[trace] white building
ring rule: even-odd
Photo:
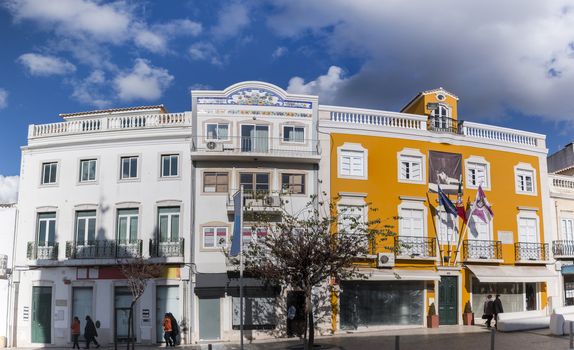
[[[143,257],[167,264],[165,275],[149,282],[145,293],[135,308],[135,331],[138,342],[149,343],[162,339],[161,320],[165,311],[171,311],[180,322],[187,323],[190,308],[186,297],[187,279],[183,267],[191,263],[190,246],[191,165],[190,159],[191,113],[169,113],[160,105],[69,114],[62,114],[64,122],[42,125],[30,125],[27,145],[23,147],[20,180],[18,233],[15,268],[19,270],[18,303],[16,312],[17,346],[40,346],[46,344],[68,346],[71,340],[70,325],[74,316],[79,316],[83,330],[86,314],[99,323],[99,341],[105,344],[113,341],[114,333],[120,340],[127,338],[127,318],[131,297],[119,265],[131,257]]]

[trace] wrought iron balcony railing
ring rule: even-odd
[[[39,244],[38,242],[30,241],[27,245],[27,258],[30,260],[54,260],[58,259],[58,243],[50,243],[54,245]]]
[[[66,242],[66,258],[73,259],[99,259],[122,258],[134,258],[142,256],[142,240],[137,240],[130,242],[126,241],[108,240],[97,240],[81,243],[70,241]]]
[[[178,240],[170,241],[160,241],[151,239],[149,243],[150,255],[153,257],[184,257],[184,238],[179,238]]]
[[[516,242],[515,245],[515,257],[516,261],[544,261],[548,259],[549,253],[548,244],[544,243],[538,243]]]
[[[443,117],[436,117],[430,116],[427,123],[427,129],[431,131],[449,133],[456,134],[460,134],[463,123],[461,120],[460,122],[456,119],[449,118]]]
[[[420,258],[432,258],[436,256],[435,238],[422,237],[410,236],[405,236],[397,235],[395,241],[395,249],[396,255],[401,257]]]
[[[556,256],[574,256],[574,241],[570,240],[555,240],[557,241],[553,241],[553,255]]]
[[[319,140],[309,139],[289,139],[273,137],[256,136],[230,136],[225,139],[209,139],[205,137],[199,136],[198,140],[192,143],[192,152],[208,153],[214,156],[216,155],[241,154],[246,155],[296,157],[318,157],[320,154],[320,144]]]
[[[463,242],[463,260],[497,260],[502,259],[501,241],[481,240],[467,240]]]

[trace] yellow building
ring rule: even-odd
[[[368,276],[367,280],[339,281],[340,293],[334,305],[333,330],[398,325],[425,325],[430,305],[434,303],[442,324],[462,324],[464,306],[469,302],[476,318],[481,318],[483,303],[487,294],[500,294],[506,312],[544,309],[547,305],[547,297],[554,294],[554,271],[548,267],[550,238],[545,234],[547,227],[548,198],[545,135],[459,120],[458,115],[458,97],[440,88],[419,93],[399,113],[374,110],[328,106],[320,106],[320,131],[330,136],[329,164],[323,164],[329,171],[329,194],[338,200],[339,207],[356,207],[365,215],[377,215],[385,223],[393,225],[397,235],[377,243],[362,270]],[[495,216],[485,222],[473,214],[467,224],[459,217],[449,214],[439,205],[436,191],[438,182],[453,203],[457,201],[458,181],[462,181],[462,198],[465,205],[474,201],[480,184],[492,208]],[[368,205],[379,209],[373,214],[364,209]]]

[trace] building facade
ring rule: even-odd
[[[0,247],[0,328],[0,342],[6,344],[7,340],[12,338],[13,322],[11,308],[14,304],[14,294],[11,288],[13,281],[12,267],[14,252],[14,246],[16,227],[16,222],[18,213],[16,204],[0,204],[0,236],[2,239],[2,244]]]
[[[189,249],[191,192],[189,146],[191,122],[189,113],[167,113],[162,105],[60,115],[65,119],[60,123],[29,126],[28,145],[22,148],[19,201],[22,209],[19,216],[15,266],[17,273],[18,304],[15,313],[17,346],[36,346],[44,344],[67,346],[71,341],[70,326],[73,317],[79,317],[83,328],[87,314],[99,325],[99,339],[103,344],[112,342],[114,337],[122,341],[128,337],[127,319],[132,296],[120,267],[133,258],[142,257],[166,265],[163,275],[150,281],[134,312],[135,336],[138,342],[149,343],[162,339],[161,320],[165,311],[171,311],[179,321],[187,322],[189,306],[185,293],[189,280],[182,271],[191,263]]]
[[[487,294],[500,294],[507,312],[543,309],[547,306],[547,298],[556,294],[549,245],[551,241],[547,180],[545,136],[536,134],[459,120],[457,113],[458,98],[442,88],[420,93],[399,113],[362,109],[320,106],[320,131],[331,134],[330,164],[321,164],[322,170],[330,175],[330,194],[345,208],[358,208],[370,220],[379,219],[393,227],[397,235],[374,243],[371,256],[361,266],[368,280],[341,281],[339,297],[334,306],[340,312],[333,319],[333,330],[388,326],[424,326],[431,303],[435,305],[441,324],[462,324],[463,307],[469,303],[477,318],[482,315],[482,306]],[[466,224],[462,219],[446,212],[437,200],[437,184],[456,203],[460,180],[464,206],[475,200],[477,189],[481,186],[495,214],[491,220],[483,221],[472,215]],[[368,204],[378,209],[375,214],[362,209]]]

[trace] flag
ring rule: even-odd
[[[240,254],[242,248],[241,245],[242,241],[241,237],[242,233],[242,193],[243,192],[239,191],[234,194],[233,198],[234,208],[234,215],[233,232],[232,243],[230,251],[230,256],[234,257]]]
[[[472,211],[472,215],[474,215],[481,219],[483,222],[487,223],[493,218],[494,214],[490,205],[480,184],[479,185],[475,201],[473,205]]]
[[[456,205],[457,212],[459,217],[462,218],[465,223],[467,222],[466,212],[463,201],[462,182],[462,178],[459,182],[458,189]]]
[[[439,184],[438,189],[439,204],[442,205],[446,212],[454,215],[458,215],[457,209],[447,196],[442,190]]]

